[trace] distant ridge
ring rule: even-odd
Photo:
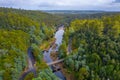
[[[55,14],[89,14],[102,13],[107,11],[101,11],[89,10],[43,10],[43,12],[45,12]]]
[[[95,10],[41,10],[44,12],[55,14],[90,14],[103,13],[114,12],[112,13],[116,12],[120,12],[120,11],[109,11]]]

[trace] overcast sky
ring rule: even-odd
[[[120,11],[120,0],[0,0],[0,7],[6,7],[19,8],[23,9],[36,10],[100,10],[115,11]]]

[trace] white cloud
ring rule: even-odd
[[[88,10],[90,9],[94,9],[98,10],[96,9],[103,10],[110,10],[112,7],[113,11],[114,9],[116,10],[120,10],[119,8],[120,6],[119,7],[120,3],[119,4],[120,0],[0,0],[0,6],[14,7],[18,8],[31,9],[75,9],[79,10],[84,9]]]

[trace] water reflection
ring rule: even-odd
[[[55,44],[57,44],[56,50],[54,51],[57,51],[59,47],[62,43],[62,41],[64,33],[64,26],[61,26],[61,28],[60,26],[58,30],[55,34],[55,40],[56,38]],[[53,61],[50,56],[52,49],[53,51],[52,46],[48,51],[44,51],[44,60],[48,63],[52,62]],[[61,71],[58,71],[53,73],[62,80],[66,80],[64,76]],[[54,72],[54,68],[56,68],[54,66],[50,66],[50,67]],[[58,67],[60,66],[55,66],[57,67]]]

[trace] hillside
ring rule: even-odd
[[[113,12],[106,13],[102,12],[104,13],[86,14],[53,14],[45,13],[40,11],[28,10],[17,9],[7,8],[0,8],[0,80],[16,80],[20,79],[21,75],[23,77],[26,72],[29,71],[28,72],[24,78],[24,80],[61,80],[53,73],[55,70],[49,66],[48,67],[44,59],[44,52],[49,53],[49,49],[52,44],[54,48],[58,45],[54,44],[55,40],[54,38],[54,34],[56,31],[56,27],[61,27],[61,25],[59,26],[54,26],[60,24],[65,24],[65,29],[63,27],[64,33],[62,45],[59,47],[58,51],[50,51],[54,53],[53,54],[48,56],[52,56],[52,59],[63,59],[64,57],[64,62],[58,64],[62,67],[59,71],[63,72],[67,80],[120,80],[120,75],[119,77],[120,71],[120,13],[111,13]],[[29,68],[30,64],[30,59],[34,69],[37,71],[33,72],[29,72],[33,70],[33,69]],[[37,77],[34,77],[35,73],[37,74]],[[29,58],[32,56],[32,59]]]
[[[29,11],[4,8],[1,8],[0,15],[0,51],[0,80],[18,80],[20,76],[24,73],[24,71],[28,70],[29,65],[28,62],[28,48],[30,47],[32,48],[32,52],[34,56],[36,61],[37,71],[42,70],[43,74],[48,74],[44,72],[46,70],[50,72],[52,71],[48,68],[48,67],[43,60],[42,56],[42,50],[38,47],[44,44],[41,44],[52,36],[53,36],[54,30],[55,27],[51,26],[51,24],[53,25],[57,23],[52,24],[52,23],[46,25],[44,20],[40,22],[37,19],[33,20],[31,15],[28,16]],[[30,77],[32,80],[33,76],[32,75],[28,75],[25,80],[30,80]],[[33,11],[30,11],[31,12],[34,14],[35,14],[37,13]],[[38,12],[38,14],[40,13],[42,12]],[[44,15],[48,15],[50,14],[46,14]],[[22,12],[26,11],[25,12],[25,13]],[[54,77],[54,75],[51,76]],[[26,16],[25,14],[26,12]],[[37,15],[36,17],[38,17]],[[47,26],[48,25],[50,26]]]
[[[53,25],[58,24],[60,19],[61,19],[61,16],[58,16],[50,14],[37,10],[36,11],[34,10],[28,10],[18,9],[8,8],[4,8],[0,7],[0,12],[2,12],[6,14],[7,13],[11,13],[23,15],[31,19],[32,20],[37,21],[35,22],[42,23],[43,22],[47,25]]]
[[[93,19],[97,18],[98,19],[103,17],[104,16],[110,16],[120,14],[119,10],[118,12],[106,11],[101,11],[97,10],[99,11],[95,10],[44,10],[44,12],[45,12],[56,15],[61,16],[63,17],[62,22],[64,22],[68,23],[69,26],[70,22],[76,19],[83,19],[81,20],[86,19]]]
[[[69,80],[69,79],[76,80],[108,80],[106,79],[113,80],[119,80],[120,78],[119,76],[120,72],[120,32],[120,15],[114,16],[116,15],[109,17],[105,17],[105,16],[100,19],[93,19],[75,20],[71,22],[70,27],[67,28],[64,37],[63,46],[62,44],[60,51],[58,52],[62,53],[61,55],[62,59],[63,57],[67,59],[66,60],[64,64],[64,70],[63,70],[68,77],[66,78]],[[69,45],[69,52],[66,50],[68,47],[67,45]],[[71,77],[71,75],[73,76],[74,74],[74,77]]]

